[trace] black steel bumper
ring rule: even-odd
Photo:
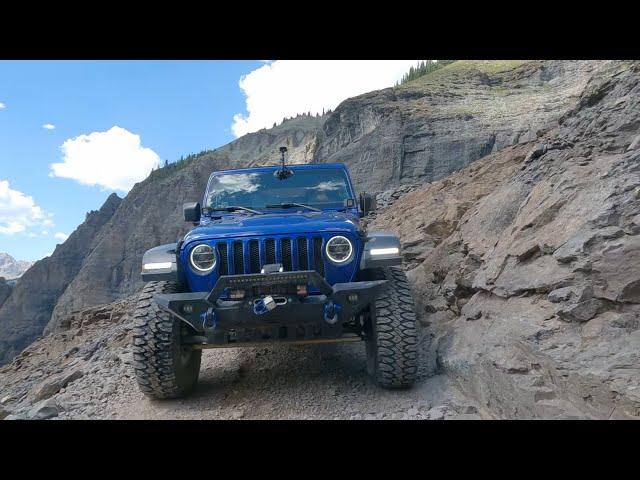
[[[374,299],[378,290],[386,281],[373,281],[353,282],[330,285],[315,270],[264,274],[249,274],[220,277],[210,292],[163,294],[155,297],[157,304],[163,309],[173,314],[192,327],[197,333],[190,341],[195,344],[209,344],[220,346],[227,344],[252,343],[267,341],[300,341],[341,338],[345,332],[343,326],[369,305]],[[292,292],[286,288],[297,285],[313,285],[319,294],[302,297],[292,293],[280,293],[263,294],[259,292]],[[249,293],[243,300],[224,300],[230,290],[243,290]],[[265,308],[264,298],[270,296],[274,301],[271,311]]]

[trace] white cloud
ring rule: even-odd
[[[240,79],[239,85],[246,97],[246,108],[248,115],[239,113],[233,116],[232,132],[238,137],[263,128],[272,127],[274,122],[280,123],[284,117],[290,117],[300,113],[310,112],[314,114],[337,107],[341,101],[353,96],[375,90],[393,86],[411,67],[417,64],[416,60],[365,61],[329,60],[278,60],[261,66]]]
[[[54,238],[63,242],[68,238],[68,235],[62,232],[58,232],[54,234]]]
[[[93,186],[97,185],[112,190],[120,190],[126,192],[132,188],[135,183],[142,180],[148,176],[152,169],[160,164],[160,158],[152,149],[142,147],[140,136],[118,126],[114,126],[105,132],[94,132],[66,140],[61,147],[63,158],[62,163],[51,164],[50,176],[75,179],[82,184]]]
[[[53,226],[50,214],[46,214],[35,202],[31,196],[28,196],[21,192],[10,188],[8,180],[0,180],[0,234],[9,235],[24,232],[31,227],[48,227]]]
[[[48,123],[44,124],[43,123],[42,128],[43,128],[47,130],[52,130],[56,128],[55,125]]]
[[[4,103],[0,102],[0,110],[5,109],[6,107],[6,105]]]

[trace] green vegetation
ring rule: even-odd
[[[410,67],[409,71],[403,76],[399,83],[396,84],[396,86],[405,84],[430,73],[431,73],[452,63],[456,60],[430,60],[420,62],[414,67]]]
[[[413,68],[406,74],[398,85],[402,85],[408,82],[414,82],[418,79],[417,84],[431,84],[443,82],[447,77],[475,70],[489,75],[493,75],[512,70],[528,62],[527,60],[459,60],[455,61],[447,60],[442,60],[435,62],[431,62],[422,67],[423,63],[418,64],[417,68]]]
[[[514,69],[528,62],[527,60],[458,60],[443,68],[440,73],[459,72],[471,70],[477,70],[489,74],[495,74]]]
[[[208,154],[212,154],[216,150],[206,150],[196,154],[191,154],[186,157],[181,156],[177,161],[170,163],[166,160],[164,162],[164,166],[158,167],[152,171],[148,178],[155,180],[159,180],[167,177],[173,173],[185,168],[186,166],[197,158],[202,157]]]

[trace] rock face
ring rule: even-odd
[[[640,62],[609,62],[598,66],[574,106],[562,117],[558,126],[531,142],[518,144],[492,154],[452,176],[400,197],[389,209],[379,213],[372,225],[397,231],[404,244],[410,279],[419,305],[422,322],[432,331],[432,347],[440,369],[457,380],[466,391],[501,418],[636,418],[640,417],[640,152],[636,140],[640,128]]]
[[[19,278],[22,274],[32,266],[34,262],[22,261],[16,260],[10,255],[6,253],[0,252],[0,277],[4,277],[6,279],[15,279]]]
[[[343,102],[325,121],[319,136],[319,146],[314,157],[316,161],[346,163],[360,188],[375,192],[405,183],[428,182],[440,179],[482,157],[511,145],[533,141],[555,125],[558,118],[575,103],[597,62],[530,62],[458,61],[402,87],[372,92]]]
[[[0,307],[0,363],[7,362],[42,333],[44,326],[49,322],[54,306],[67,287],[80,270],[84,260],[92,247],[93,239],[115,212],[121,201],[117,195],[112,194],[100,210],[88,213],[85,222],[78,227],[62,245],[58,245],[52,255],[35,263],[19,280],[8,297]]]
[[[11,284],[8,283],[4,277],[0,277],[0,308],[4,302],[9,296],[10,295],[13,288]]]

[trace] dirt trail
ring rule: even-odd
[[[419,328],[419,380],[413,388],[400,391],[385,391],[372,382],[366,372],[365,344],[283,345],[266,345],[262,347],[204,350],[199,384],[192,395],[185,399],[160,401],[147,399],[138,389],[132,365],[131,331],[133,324],[127,313],[130,309],[131,299],[86,311],[73,320],[69,331],[38,340],[12,364],[0,369],[0,399],[6,412],[18,418],[87,419],[452,419],[468,419],[489,418],[488,414],[479,411],[479,405],[465,397],[447,376],[434,374],[435,364],[428,328]]]
[[[466,401],[444,376],[425,377],[412,389],[405,391],[385,391],[374,385],[366,376],[363,344],[347,345],[343,344],[213,350],[204,352],[200,381],[196,392],[189,399],[169,401],[150,401],[134,390],[121,408],[111,414],[110,418],[147,419],[216,419],[235,418],[258,419],[393,419],[454,417],[461,412],[477,412],[476,408]]]

